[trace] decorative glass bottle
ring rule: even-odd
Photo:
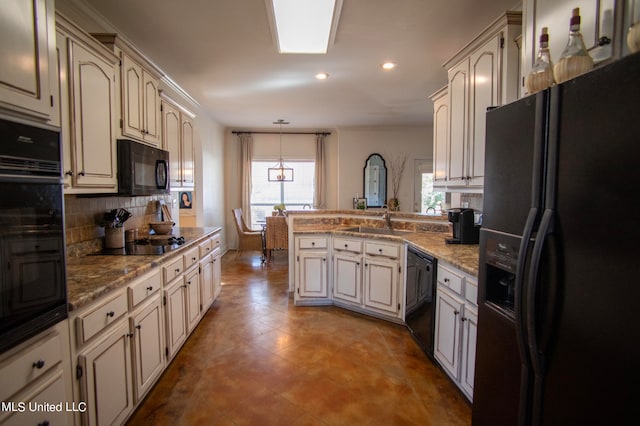
[[[561,83],[573,78],[586,72],[593,68],[593,60],[586,49],[582,35],[580,32],[580,12],[578,7],[572,10],[572,16],[570,22],[570,29],[568,43],[558,62],[554,67],[554,73],[556,82]]]
[[[529,94],[532,94],[545,89],[553,85],[554,84],[553,67],[548,47],[549,37],[547,27],[543,27],[541,33],[539,40],[539,48],[537,58],[530,73],[529,74],[526,79],[526,87]]]

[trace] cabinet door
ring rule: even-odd
[[[219,248],[213,251],[212,258],[214,264],[213,268],[214,300],[219,296],[221,289],[221,261],[220,250]]]
[[[362,275],[361,266],[362,258],[360,257],[339,254],[335,254],[333,262],[333,274],[334,278],[333,287],[333,295],[334,299],[339,299],[359,304],[362,302],[361,291]]]
[[[143,98],[144,102],[143,107],[143,131],[144,141],[153,146],[159,146],[161,139],[161,117],[160,102],[158,82],[155,78],[143,70]]]
[[[182,162],[181,166],[182,170],[182,186],[190,187],[194,186],[195,161],[194,142],[194,131],[193,120],[184,114],[181,114],[181,121],[182,153],[181,158]]]
[[[204,259],[200,261],[200,290],[202,310],[204,312],[210,307],[213,302],[215,293],[214,280],[214,261],[212,255],[207,255]]]
[[[400,306],[398,302],[399,265],[398,261],[393,261],[380,259],[365,258],[364,281],[364,305],[368,307],[373,308],[397,315],[400,310]]]
[[[461,365],[462,369],[461,374],[461,386],[464,392],[472,399],[473,395],[476,351],[477,323],[477,313],[471,310],[465,305],[464,315],[462,318],[463,327],[462,334],[462,352]]]
[[[100,426],[104,425],[121,424],[131,411],[133,403],[132,394],[131,361],[129,324],[124,321],[98,344],[91,349],[79,356],[79,365],[84,373],[81,379],[81,400],[87,402],[87,410],[85,414],[88,418],[88,424]]]
[[[298,295],[302,298],[328,298],[327,271],[327,252],[301,252],[298,256]]]
[[[198,268],[194,268],[192,271],[187,273],[184,279],[186,287],[187,297],[187,330],[189,334],[199,322],[201,314],[199,274]]]
[[[139,65],[126,55],[122,54],[122,134],[128,136],[141,140],[144,134],[143,130],[143,98],[144,88],[143,72],[141,66]]]
[[[72,63],[70,67],[72,76],[70,76],[72,99],[71,135],[72,159],[72,185],[76,187],[116,189],[117,183],[116,169],[115,128],[114,124],[115,110],[115,69],[113,65],[103,60],[79,43],[69,39],[69,50]]]
[[[467,157],[468,117],[469,69],[469,60],[466,59],[449,71],[449,132],[448,169],[448,176],[449,184],[454,185],[466,185],[466,168]]]
[[[187,335],[186,295],[185,286],[181,278],[175,282],[175,283],[165,290],[165,305],[166,327],[167,332],[166,337],[166,342],[168,353],[168,359],[172,358],[182,345],[186,339]]]
[[[441,96],[434,101],[434,161],[434,183],[445,182],[447,177],[447,152],[449,129],[448,130],[449,114],[449,110],[447,92],[445,91]]]
[[[26,404],[26,410],[23,412],[16,412],[12,416],[1,422],[3,426],[45,425],[52,426],[65,426],[71,424],[70,415],[66,410],[46,412],[28,409],[29,404],[46,404],[56,405],[63,401],[72,408],[72,401],[65,399],[66,389],[63,372],[59,371],[53,376],[44,382],[29,389],[27,394],[19,399]],[[76,409],[79,406],[75,405]]]
[[[47,120],[53,112],[50,84],[49,67],[54,67],[55,41],[53,37],[49,40],[48,25],[53,26],[53,16],[54,12],[53,1],[37,0],[14,0],[9,2],[3,2],[0,12],[0,56],[2,60],[0,67],[0,105],[31,115],[43,120]]]
[[[491,106],[498,106],[499,102],[498,91],[500,81],[499,57],[502,32],[495,37],[491,39],[470,56],[470,80],[472,87],[469,94],[470,102],[469,131],[469,150],[468,175],[471,179],[468,184],[482,186],[484,177],[486,117],[487,108]]]
[[[460,362],[460,335],[461,331],[460,322],[460,317],[462,313],[463,303],[459,298],[438,287],[436,301],[436,314],[434,344],[434,356],[440,363],[445,370],[457,381],[459,380]]]
[[[179,110],[170,103],[162,101],[162,109],[163,129],[162,133],[163,143],[163,148],[169,152],[170,158],[170,168],[169,172],[170,180],[170,184],[172,188],[178,188],[182,186],[181,159],[181,122]]]
[[[133,335],[133,351],[135,387],[135,402],[140,401],[144,395],[162,372],[164,367],[164,334],[161,305],[161,298],[156,296],[155,301],[138,313],[130,318],[131,328]]]

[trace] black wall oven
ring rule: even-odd
[[[66,290],[64,224],[59,131],[35,127],[0,119],[0,229],[0,353],[33,336],[67,317],[67,297]]]

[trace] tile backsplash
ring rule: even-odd
[[[166,204],[171,205],[172,195],[160,195],[133,197],[119,197],[115,196],[90,198],[80,197],[73,195],[65,195],[65,216],[67,255],[72,257],[84,255],[101,250],[103,246],[105,230],[103,226],[99,225],[104,213],[113,209],[122,208],[128,210],[132,215],[124,224],[125,230],[138,229],[142,233],[148,232],[148,222],[161,220],[161,210],[158,201],[163,199]]]

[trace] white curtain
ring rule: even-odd
[[[319,133],[316,136],[316,148],[315,171],[314,194],[314,200],[313,202],[314,208],[319,209],[326,208],[326,159],[325,134]]]
[[[253,139],[250,133],[240,133],[238,134],[240,141],[241,194],[241,206],[245,222],[250,228],[251,220],[251,207],[250,203],[251,199],[252,181],[252,175],[251,171],[252,167],[253,149]]]

